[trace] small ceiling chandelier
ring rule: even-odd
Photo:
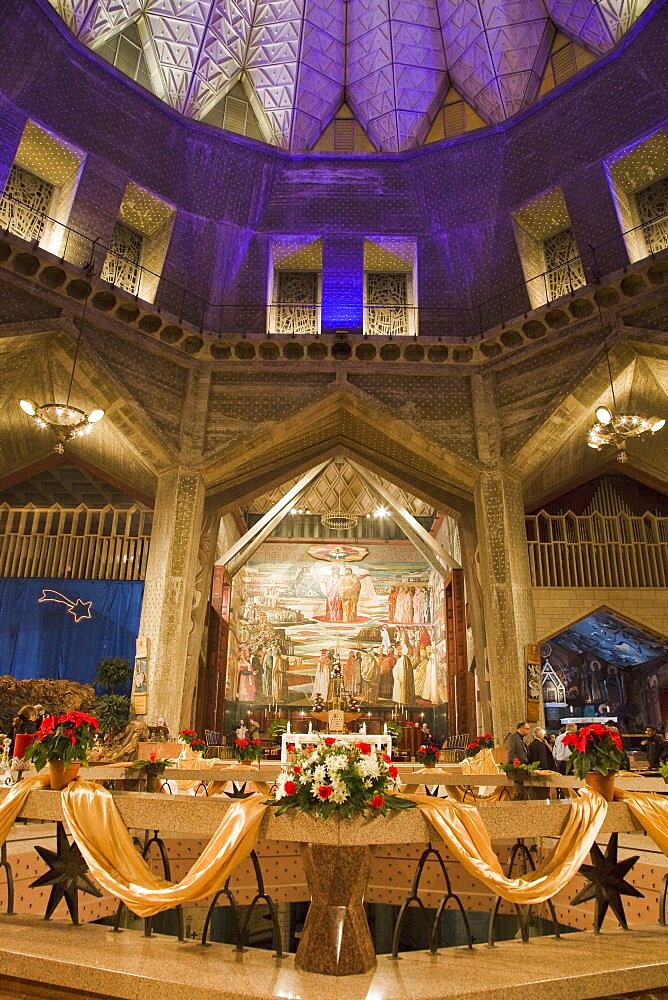
[[[610,361],[607,339],[602,319],[600,303],[597,302],[600,326],[604,344],[612,399],[612,408],[602,405],[598,406],[595,412],[596,421],[588,432],[587,443],[589,447],[598,451],[607,446],[614,446],[617,450],[617,462],[624,463],[628,462],[626,448],[629,441],[648,432],[654,434],[661,430],[666,422],[665,418],[654,416],[645,417],[635,414],[618,412]]]
[[[352,529],[357,523],[357,517],[343,510],[341,504],[341,482],[343,478],[343,469],[346,463],[337,458],[335,464],[338,476],[337,493],[337,508],[335,513],[326,513],[321,516],[321,523],[328,529],[332,531],[343,531]]]
[[[39,404],[28,398],[19,399],[19,406],[34,422],[41,429],[49,429],[57,439],[54,449],[57,454],[64,454],[64,444],[73,438],[83,436],[91,432],[94,424],[98,422],[104,417],[105,411],[101,408],[95,408],[88,412],[71,404],[70,400],[88,300],[88,296],[85,301],[76,343],[72,369],[65,401],[52,400]]]

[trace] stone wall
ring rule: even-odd
[[[95,692],[92,685],[83,685],[73,681],[41,679],[19,680],[11,676],[0,676],[0,732],[9,733],[14,717],[24,704],[42,704],[47,712],[55,712],[80,711],[94,713],[95,707]]]

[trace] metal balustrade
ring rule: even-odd
[[[561,515],[551,515],[543,511],[525,518],[532,585],[536,587],[565,588],[664,588],[668,586],[668,518],[647,513],[642,516],[633,516],[621,513],[612,517],[598,513],[579,516],[571,512]]]
[[[466,305],[441,307],[391,306],[381,303],[351,304],[348,308],[352,322],[339,321],[336,329],[326,333],[353,333],[367,333],[374,328],[376,314],[387,316],[388,310],[401,310],[392,322],[413,337],[419,335],[461,342],[481,339],[484,333],[532,310],[528,302],[528,286],[538,282],[545,290],[545,309],[554,301],[553,287],[562,292],[569,289],[571,296],[580,287],[599,283],[602,274],[610,274],[629,264],[625,240],[631,233],[647,231],[647,221],[632,229],[617,233],[595,247],[590,244],[591,262],[586,264],[577,257],[522,282],[498,289],[488,297]],[[153,306],[214,336],[222,337],[232,334],[271,336],[269,317],[285,304],[278,303],[214,303],[192,289],[139,265],[135,288],[154,287],[158,289]],[[136,262],[103,244],[100,236],[91,237],[41,212],[45,226],[49,223],[49,246],[59,246],[58,258],[81,268],[90,276],[101,275],[106,264],[106,273],[124,273],[125,269],[137,266]],[[0,224],[8,234],[13,232],[13,213],[30,207],[5,194],[3,198],[4,211]],[[305,303],[298,307],[319,313],[320,303]],[[303,331],[281,329],[281,334],[296,335]],[[378,335],[391,339],[394,334],[384,329]],[[667,215],[654,221],[655,226],[668,222]],[[647,257],[652,259],[656,254],[648,249]],[[133,298],[140,299],[137,291]]]
[[[0,577],[27,577],[119,580],[136,581],[145,579],[153,512],[137,507],[117,511],[110,506],[98,510],[87,508],[65,509],[55,506],[48,508],[12,508],[0,504]]]

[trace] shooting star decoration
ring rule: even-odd
[[[50,589],[44,589],[40,598],[38,598],[38,603],[46,603],[50,602],[63,604],[67,607],[67,611],[74,619],[77,623],[83,619],[90,619],[91,615],[92,601],[81,601],[79,598],[73,601],[57,591]]]

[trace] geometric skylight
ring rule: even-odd
[[[451,85],[486,123],[501,123],[533,102],[537,96],[556,30],[597,56],[610,50],[649,4],[648,0],[353,0],[49,0],[75,35],[84,43],[178,111],[194,119],[205,119],[233,88],[241,84],[265,141],[296,153],[313,147],[345,100],[376,149],[393,153],[422,144]]]

